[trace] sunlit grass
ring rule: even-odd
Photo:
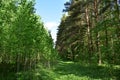
[[[120,78],[119,76],[120,72],[120,65],[105,65],[105,64],[97,66],[98,65],[86,65],[82,64],[79,62],[75,62],[75,63],[70,61],[66,62],[62,61],[59,61],[57,64],[56,63],[52,69],[48,69],[41,66],[41,64],[37,64],[39,65],[34,69],[24,72],[24,71],[19,72],[19,74],[13,74],[13,72],[9,72],[6,76],[7,77],[1,77],[3,75],[0,75],[1,79],[0,77],[0,80],[8,80],[9,77],[9,80],[14,80],[15,78],[13,77],[18,77],[17,80],[119,80]]]
[[[118,80],[119,78],[119,74],[118,76],[119,72],[118,71],[120,68],[118,65],[117,67],[119,68],[115,69],[111,67],[107,66],[100,65],[102,66],[92,65],[85,65],[78,63],[70,62],[72,61],[66,62],[60,61],[54,68],[53,70],[46,70],[47,76],[51,77],[52,79],[53,80]]]

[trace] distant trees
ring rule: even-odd
[[[120,59],[120,52],[119,50],[120,46],[120,41],[119,37],[120,31],[119,32],[120,26],[120,9],[119,11],[120,7],[117,4],[117,0],[110,1],[98,0],[72,0],[72,2],[68,10],[68,16],[66,16],[64,15],[59,26],[57,37],[56,48],[59,52],[59,54],[62,58],[66,59],[75,60],[79,60],[84,61],[90,63],[99,63],[97,64],[107,63],[120,64],[118,60]]]

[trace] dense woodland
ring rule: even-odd
[[[100,64],[104,63],[113,64],[120,64],[120,6],[118,6],[117,1],[118,0],[77,0],[73,0],[70,2],[66,2],[65,5],[68,12],[68,15],[63,15],[62,20],[61,18],[61,23],[59,26],[57,37],[56,49],[58,50],[60,55],[63,59],[75,61],[83,61],[89,63],[96,63]]]
[[[51,37],[51,35],[44,27],[44,25],[39,16],[35,14],[35,11],[34,6],[35,2],[31,0],[1,0],[0,3],[0,72],[4,72],[0,74],[0,80],[4,80],[5,77],[6,79],[7,80],[16,80],[14,79],[21,80],[26,80],[24,75],[22,77],[22,73],[26,72],[26,71],[34,69],[39,62],[45,66],[48,67],[50,67],[50,62],[54,62],[53,61],[56,56],[55,50],[53,47],[53,41]],[[6,78],[8,72],[13,72],[18,74],[13,77],[10,77]],[[31,77],[30,76],[27,80],[30,80]],[[33,80],[32,78],[31,80]]]
[[[0,0],[0,80],[119,80],[120,78],[120,21],[120,7],[117,2],[117,0],[71,0],[65,3],[65,10],[64,8],[65,13],[61,19],[61,23],[58,27],[57,40],[54,46],[53,40],[49,31],[45,29],[44,24],[41,20],[41,17],[36,14],[34,6],[35,4],[35,0]]]

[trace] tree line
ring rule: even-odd
[[[35,1],[33,0],[0,0],[0,67],[1,67],[0,69],[2,73],[0,73],[1,77],[1,80],[3,77],[3,79],[5,78],[4,74],[6,74],[9,67],[11,69],[12,67],[12,72],[16,73],[16,74],[20,72],[21,70],[25,71],[25,72],[34,68],[35,68],[38,63],[40,63],[47,67],[50,67],[51,61],[52,63],[56,56],[56,52],[54,48],[53,47],[53,41],[51,35],[44,27],[44,25],[40,18],[35,12],[35,7],[34,9]],[[17,78],[19,78],[18,75]]]
[[[70,1],[65,3],[65,5],[66,9],[63,11],[67,11],[68,15],[64,14],[61,20],[61,22],[58,28],[57,39],[56,44],[56,48],[60,55],[62,59],[66,60],[79,61],[80,61],[88,63],[96,63],[100,64],[104,63],[113,64],[120,64],[120,41],[120,7],[117,3],[117,0],[70,0]]]

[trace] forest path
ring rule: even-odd
[[[118,73],[119,75],[119,70],[117,69],[110,68],[107,66],[103,66],[91,65],[87,65],[81,64],[77,62],[73,63],[75,62],[64,62],[62,61],[58,63],[52,71],[52,72],[49,73],[49,77],[53,77],[52,78],[51,80],[118,80],[120,78],[118,74],[117,76]],[[117,71],[118,72],[117,74],[115,72]]]
[[[11,69],[5,68],[8,69],[8,70],[0,71],[0,75],[0,80],[16,80],[15,78],[18,77],[21,77],[17,80],[118,80],[120,79],[119,73],[120,75],[120,66],[118,65],[114,66],[102,65],[101,66],[93,65],[83,64],[79,62],[63,61],[58,61],[58,63],[49,69],[46,69],[40,65],[37,66],[35,70],[25,71],[27,72],[20,71],[18,75],[19,76],[16,76],[16,72],[15,74]],[[0,70],[2,70],[1,67],[0,65]],[[5,67],[11,67],[9,66],[11,65],[7,66]],[[5,71],[7,71],[9,72],[4,72]],[[2,72],[3,72],[5,73],[1,73]],[[12,71],[8,71],[10,70]]]

